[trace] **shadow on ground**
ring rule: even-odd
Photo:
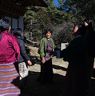
[[[39,72],[33,72],[31,71],[29,76],[28,77],[26,84],[24,86],[24,90],[23,88],[21,96],[65,96],[64,93],[66,85],[66,77],[64,76],[58,75],[60,74],[55,74],[54,77],[54,83],[50,84],[42,84],[37,81],[38,75],[39,77]],[[89,90],[89,94],[86,96],[95,96],[95,80],[93,80],[95,79],[91,80],[91,85]],[[68,92],[69,94],[69,89]]]
[[[63,93],[64,88],[65,78],[63,76],[56,74],[54,76],[54,82],[50,84],[41,84],[41,83],[37,81],[37,79],[39,75],[39,73],[37,72],[31,72],[27,80],[27,82],[24,86],[24,88],[22,92],[21,96],[64,96],[62,95]]]

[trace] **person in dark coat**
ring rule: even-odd
[[[27,64],[30,65],[32,65],[32,62],[31,62],[29,57],[26,52],[24,41],[22,34],[22,32],[20,28],[18,28],[14,31],[13,35],[14,33],[14,35],[17,39],[18,43],[20,47],[20,60],[17,62],[19,63],[18,66],[19,71],[18,69],[20,76],[20,80],[28,76],[28,71]]]
[[[85,20],[82,25],[80,26],[82,27],[75,27],[75,34],[74,32],[75,37],[70,43],[67,48],[63,50],[62,54],[63,58],[63,60],[68,61],[69,63],[67,74],[68,87],[67,89],[68,91],[70,87],[70,92],[72,93],[68,94],[66,95],[68,96],[85,96],[87,95],[87,91],[89,87],[89,82],[91,74],[92,67],[93,63],[93,57],[89,54],[88,50],[89,48],[87,46],[88,41],[87,41],[89,36],[88,35],[87,31],[91,31],[87,28],[90,26]]]

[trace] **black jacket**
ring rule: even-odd
[[[29,59],[30,61],[30,59],[27,54],[26,51],[25,47],[24,40],[22,36],[17,36],[17,38],[20,48],[20,58],[19,63],[23,62],[27,62]]]

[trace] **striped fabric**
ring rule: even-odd
[[[13,80],[17,80],[16,79],[18,76],[18,74],[15,67],[13,63],[8,63],[6,64],[0,64],[0,96],[19,96],[20,92],[20,90],[17,86],[13,84]]]

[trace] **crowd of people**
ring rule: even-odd
[[[81,24],[81,25],[76,24],[74,27],[73,32],[74,38],[69,44],[66,49],[62,50],[62,59],[69,62],[69,64],[67,72],[67,78],[66,93],[67,93],[70,87],[71,96],[86,96],[88,91],[90,82],[90,78],[92,73],[93,66],[95,53],[94,48],[95,50],[94,39],[95,33],[93,29],[92,21],[88,20],[84,20]],[[12,32],[8,23],[4,22],[6,23],[2,25],[0,25],[0,96],[20,96],[21,92],[22,87],[23,89],[23,84],[25,84],[29,72],[27,67],[28,65],[32,65],[32,63],[29,57],[26,52],[23,35],[22,30],[19,28]],[[38,81],[43,84],[48,83],[53,83],[53,76],[52,57],[54,52],[55,46],[54,41],[52,38],[52,30],[48,29],[44,30],[44,36],[41,40],[40,42],[39,51],[41,64],[41,70],[39,78],[38,76]],[[70,95],[66,94],[65,95],[65,96],[69,96]]]

